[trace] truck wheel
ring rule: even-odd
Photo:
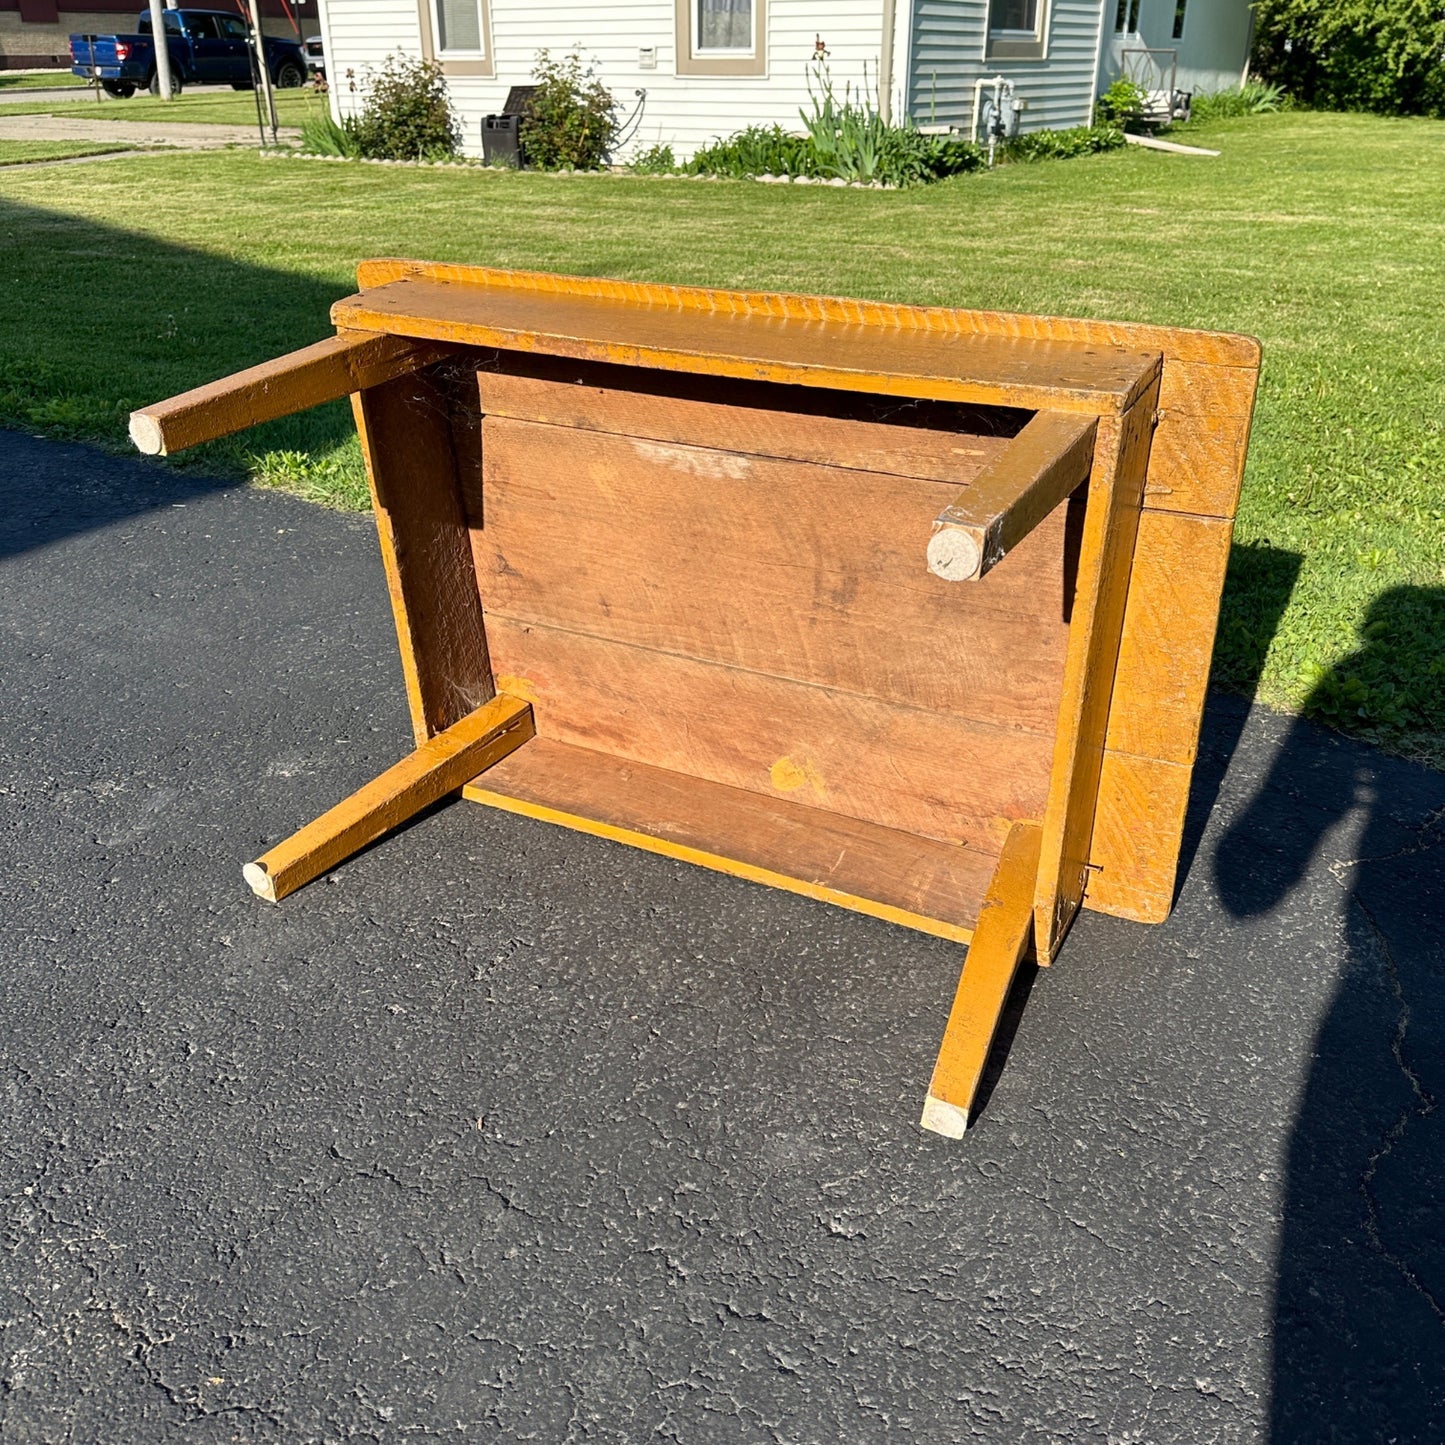
[[[153,96],[160,97],[160,85],[158,73],[153,72],[149,82],[148,89]],[[182,81],[173,72],[171,80],[171,96],[179,96],[182,91]]]
[[[102,84],[104,90],[110,95],[117,98],[131,98],[135,93],[136,87],[133,83],[104,80]]]
[[[275,81],[277,88],[286,89],[300,87],[306,83],[306,71],[292,60],[286,60],[281,63],[276,72]]]

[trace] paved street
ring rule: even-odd
[[[1180,906],[1156,929],[1086,914],[1055,969],[1021,981],[1007,1058],[978,1126],[960,1143],[921,1133],[915,1122],[961,959],[956,945],[618,846],[461,803],[435,811],[276,908],[251,897],[239,866],[396,759],[410,740],[372,521],[61,443],[0,432],[0,1190],[0,1439],[9,1442],[446,1441],[1401,1442],[1445,1441],[1445,777],[1216,694],[1207,716]]]

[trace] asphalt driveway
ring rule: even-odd
[[[1054,970],[1022,982],[1008,1057],[979,1125],[958,1143],[919,1132],[915,1120],[961,959],[955,945],[617,846],[461,803],[436,811],[275,908],[251,898],[239,865],[400,756],[410,737],[372,522],[74,447],[0,432],[0,1180],[0,1438],[7,1442],[454,1440],[751,1441],[1440,1441],[1445,1438],[1445,881],[1445,778],[1219,696],[1209,709],[1183,896],[1170,923],[1153,929],[1086,915]]]

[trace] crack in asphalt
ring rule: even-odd
[[[1396,1021],[1390,1045],[1391,1054],[1401,1074],[1409,1084],[1416,1103],[1403,1109],[1386,1131],[1378,1147],[1369,1158],[1358,1185],[1367,1209],[1366,1232],[1373,1249],[1394,1267],[1401,1277],[1427,1304],[1441,1324],[1445,1326],[1445,1308],[1405,1260],[1387,1247],[1380,1230],[1380,1207],[1373,1190],[1374,1181],[1381,1165],[1404,1137],[1413,1122],[1432,1115],[1438,1105],[1404,1055],[1411,1017],[1397,962],[1387,935],[1356,889],[1349,900],[1365,920],[1375,941],[1385,979],[1396,1006]]]

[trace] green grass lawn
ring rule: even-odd
[[[0,177],[8,324],[0,332],[0,421],[123,445],[126,410],[328,334],[327,305],[350,290],[358,258],[399,254],[687,283],[831,292],[894,300],[1138,320],[1244,331],[1264,339],[1266,361],[1215,675],[1281,708],[1303,707],[1392,747],[1445,765],[1445,321],[1440,298],[1445,239],[1445,124],[1292,112],[1191,128],[1190,136],[1224,151],[1216,161],[1133,150],[1086,159],[1015,167],[901,193],[616,178],[580,178],[267,161],[243,152],[119,162]],[[352,505],[365,495],[348,413],[337,405],[210,448],[199,464],[250,468],[258,478]]]
[[[73,158],[126,151],[133,148],[121,144],[54,141],[20,141],[0,139],[0,166],[18,165],[31,162]]]
[[[142,91],[128,100],[104,95],[98,104],[93,96],[34,105],[19,103],[0,106],[0,115],[41,114],[137,122],[165,121],[249,125],[256,125],[256,101],[252,91],[184,93],[167,102]],[[307,87],[274,91],[280,125],[299,127],[310,113],[323,113],[327,100]]]
[[[85,86],[87,82],[82,78],[66,71],[36,73],[7,73],[0,70],[0,91],[32,89],[53,89]]]

